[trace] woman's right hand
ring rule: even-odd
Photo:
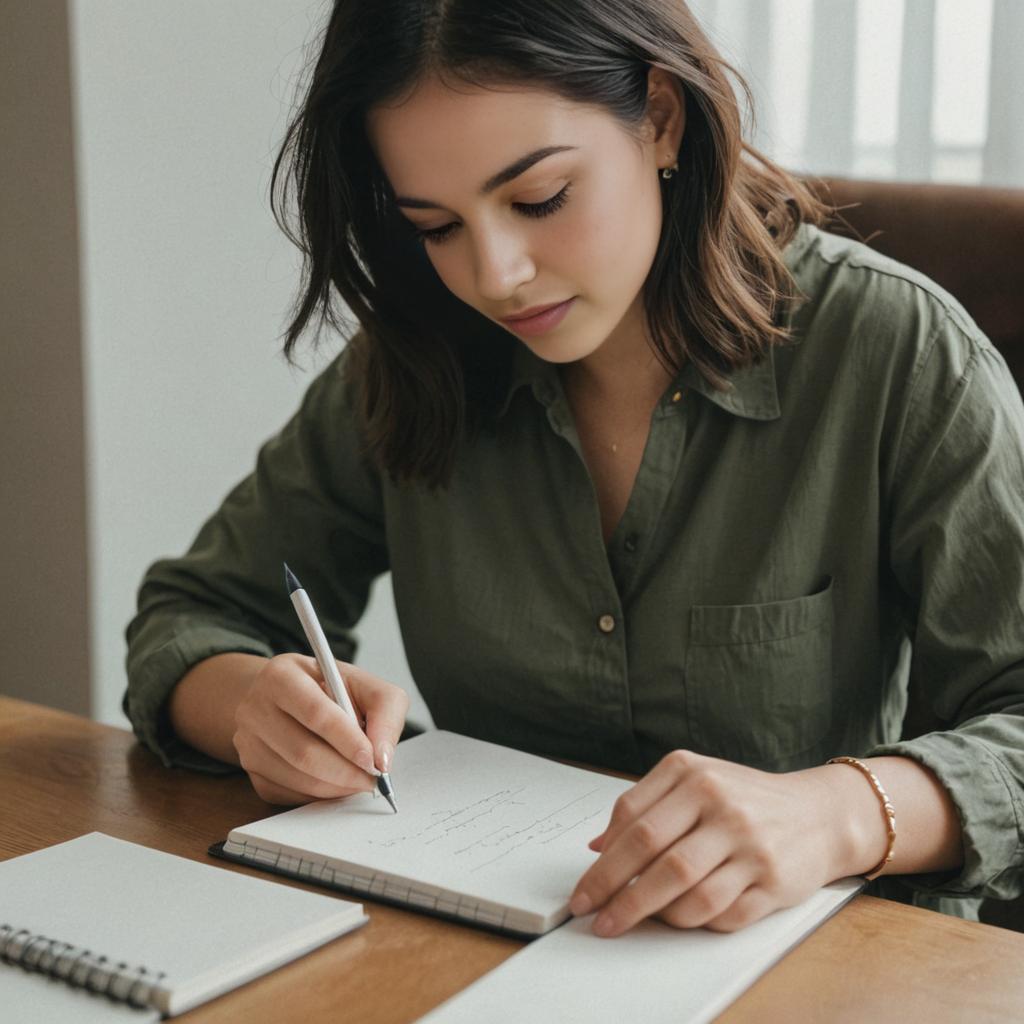
[[[315,658],[291,653],[267,659],[236,707],[233,743],[241,763],[259,796],[270,803],[299,804],[318,799],[331,799],[377,788],[372,768],[388,772],[410,702],[404,690],[348,663],[337,662],[359,720],[358,724],[331,698]]]

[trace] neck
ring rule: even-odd
[[[570,400],[599,401],[607,407],[624,411],[645,409],[648,414],[669,385],[673,375],[660,361],[641,330],[627,337],[613,335],[595,352],[583,359],[560,367],[563,385]]]
[[[596,364],[589,359],[566,365],[563,369],[563,382],[569,391],[577,395],[619,405],[631,406],[639,402],[652,405],[659,399],[672,380],[673,375],[664,367],[652,350],[648,349],[627,361],[620,361],[604,365]]]
[[[646,316],[639,297],[601,346],[586,357],[561,368],[562,384],[571,402],[573,397],[585,401],[599,400],[608,409],[629,409],[646,408],[648,415],[673,379],[672,375],[659,361],[647,339]]]

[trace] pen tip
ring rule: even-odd
[[[388,773],[381,773],[377,781],[377,787],[379,792],[383,795],[390,805],[395,813],[397,813],[397,805],[394,796],[394,792]]]
[[[292,593],[302,588],[298,580],[288,567],[286,562],[284,564],[286,586],[289,592]]]

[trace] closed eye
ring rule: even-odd
[[[548,199],[536,204],[514,203],[513,207],[523,215],[536,218],[548,216],[560,209],[566,203],[570,188],[569,182],[557,193]],[[448,239],[458,225],[453,222],[440,227],[431,229],[424,229],[413,226],[414,233],[420,240],[434,244],[438,244]]]

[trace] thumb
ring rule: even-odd
[[[389,772],[395,749],[403,729],[409,704],[408,694],[400,687],[386,681],[356,666],[346,665],[343,675],[348,685],[349,692],[356,710],[365,721],[365,732],[373,747],[375,765],[380,771]]]

